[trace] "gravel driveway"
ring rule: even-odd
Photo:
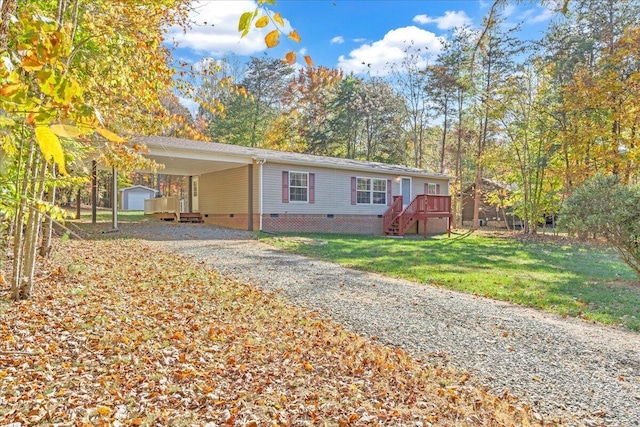
[[[267,290],[278,290],[294,303],[321,312],[362,336],[375,337],[382,342],[402,347],[417,357],[469,371],[476,380],[499,394],[505,390],[530,402],[540,413],[580,417],[579,425],[640,426],[640,335],[522,307],[415,283],[356,271],[330,263],[282,252],[253,238],[250,233],[205,225],[160,223],[121,224],[122,233],[148,240],[163,249],[204,261],[207,266],[230,278]]]

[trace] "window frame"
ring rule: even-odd
[[[427,182],[427,195],[439,195],[438,192],[438,185],[440,184],[435,183]]]
[[[290,170],[288,173],[288,183],[289,199],[289,203],[309,203],[310,193],[310,176],[309,172],[300,171],[296,171]],[[306,189],[305,196],[305,200],[293,200],[291,190],[293,188],[299,189],[303,188]],[[306,176],[306,186],[293,186],[292,181],[294,174],[301,174]]]
[[[380,178],[356,176],[356,205],[372,205],[377,206],[381,205],[386,206],[388,203],[387,197],[388,193],[388,179],[384,178]],[[362,179],[368,181],[368,190],[360,190],[359,186]],[[384,190],[376,190],[375,185],[376,181],[384,182]],[[368,202],[361,202],[359,195],[362,194],[367,194]],[[376,202],[376,194],[378,198],[379,202]]]

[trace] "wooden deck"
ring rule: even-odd
[[[145,214],[152,215],[163,221],[175,221],[183,223],[189,222],[192,223],[203,223],[204,221],[202,214],[198,212],[180,212],[180,204],[178,198],[174,196],[169,196],[169,197],[146,199],[145,202]]]

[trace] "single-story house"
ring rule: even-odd
[[[141,137],[134,142],[146,144],[148,151],[147,157],[165,166],[161,173],[188,176],[190,188],[187,206],[189,212],[201,214],[204,222],[239,229],[279,232],[324,232],[374,234],[394,234],[390,222],[404,221],[401,233],[425,233],[426,217],[423,212],[429,210],[428,234],[446,232],[451,223],[449,188],[450,176],[404,166],[263,149],[166,137]],[[402,221],[398,216],[405,209]],[[434,196],[427,201],[426,194]]]
[[[155,198],[158,192],[157,190],[139,185],[133,186],[121,189],[120,204],[122,210],[137,210],[141,211],[144,210],[144,200],[147,199]]]

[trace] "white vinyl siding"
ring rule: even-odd
[[[312,166],[304,166],[303,171],[315,175],[314,195],[314,202],[304,203],[291,203],[283,202],[283,173],[295,170],[300,171],[302,166],[282,163],[268,162],[263,165],[264,214],[306,214],[325,215],[330,214],[341,215],[382,215],[387,209],[389,205],[377,204],[355,204],[351,204],[351,180],[362,175],[362,171],[345,170]],[[441,194],[448,194],[447,180],[439,180],[427,177],[412,176],[411,195],[424,194],[424,186],[426,182],[439,182],[441,186]],[[391,190],[392,196],[401,194],[401,181],[397,174],[388,174],[372,172],[367,172],[367,177],[383,180],[391,180]],[[201,179],[201,195],[206,191]],[[225,181],[227,186],[231,186],[233,181]],[[313,184],[309,176],[309,186]],[[257,194],[253,200],[259,200]],[[244,192],[242,198],[246,197]]]

